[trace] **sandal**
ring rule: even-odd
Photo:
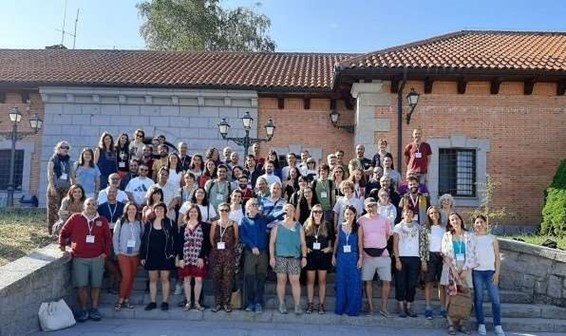
[[[456,331],[453,325],[449,325],[451,326],[448,326],[448,334],[451,335],[456,335]]]
[[[222,308],[223,307],[219,304],[216,305],[210,310],[215,313],[221,310]]]
[[[120,311],[124,302],[122,302],[118,301],[114,306],[115,311]]]
[[[192,303],[191,302],[187,302],[184,307],[184,310],[187,311],[191,310],[192,306]]]
[[[464,325],[460,325],[458,328],[458,331],[464,334],[469,335],[470,333],[470,332]]]
[[[197,302],[196,304],[195,302],[194,308],[199,311],[201,311],[201,312],[205,310],[206,309]]]
[[[233,312],[232,311],[231,305],[227,304],[228,305],[224,305],[224,311],[227,313]]]
[[[307,306],[306,313],[308,314],[312,314],[314,310],[314,304],[312,303],[308,303]]]

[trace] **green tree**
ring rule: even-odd
[[[546,191],[546,195],[545,204],[542,213],[541,233],[547,235],[552,235],[562,237],[566,237],[566,160],[563,160],[558,168],[551,185]]]
[[[271,52],[275,50],[275,42],[269,37],[268,32],[272,22],[266,15],[259,14],[248,8],[240,7],[233,9],[226,9],[221,7],[220,0],[149,0],[140,2],[136,6],[143,21],[139,31],[144,38],[147,48],[155,50],[197,51],[262,51]]]

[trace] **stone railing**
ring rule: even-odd
[[[535,303],[543,303],[566,307],[566,252],[560,250],[537,246],[517,241],[499,238],[499,242],[502,258],[501,281],[500,288],[508,290],[520,291],[531,294]]]
[[[70,263],[70,258],[62,258],[62,254],[57,245],[52,244],[4,266],[0,267],[0,301],[1,305],[0,312],[0,335],[25,335],[39,330],[38,315],[39,308],[42,302],[63,298],[72,308],[75,304],[76,299],[71,282]]]

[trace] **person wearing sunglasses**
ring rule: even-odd
[[[74,179],[73,162],[70,158],[69,153],[70,147],[68,142],[64,141],[60,141],[54,148],[54,152],[48,162],[47,173],[48,182],[47,195],[47,218],[49,234],[52,234],[52,227],[58,219],[58,213],[62,200],[67,194],[71,185],[75,183]]]
[[[215,305],[212,309],[212,312],[217,312],[221,309],[228,313],[232,312],[231,301],[231,296],[234,278],[234,265],[236,261],[236,248],[239,239],[238,224],[229,218],[230,210],[230,205],[224,201],[218,207],[219,219],[213,222],[210,231],[210,238],[211,248],[210,259],[215,301]]]
[[[134,133],[134,140],[129,143],[129,149],[131,159],[140,160],[143,154],[143,151],[145,134],[143,130],[141,129],[137,129]]]

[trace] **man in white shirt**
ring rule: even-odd
[[[127,193],[124,191],[119,189],[121,181],[119,174],[115,173],[111,173],[108,178],[108,187],[100,191],[98,195],[97,203],[100,204],[107,202],[108,198],[108,191],[111,186],[118,188],[117,201],[125,203],[129,200]]]
[[[129,197],[138,207],[140,209],[145,205],[146,201],[146,195],[150,187],[156,183],[147,176],[149,171],[149,167],[143,163],[139,166],[138,172],[139,176],[130,180],[125,189],[125,190]]]
[[[289,176],[289,170],[294,167],[298,167],[297,162],[297,158],[295,153],[290,152],[289,154],[288,152],[286,159],[287,159],[287,163],[288,165],[282,168],[282,179],[283,181],[287,181]]]
[[[260,176],[265,178],[267,182],[269,187],[271,187],[274,183],[279,182],[277,183],[281,184],[281,181],[279,177],[274,174],[274,162],[272,161],[267,161],[265,165],[265,174],[264,174]]]

